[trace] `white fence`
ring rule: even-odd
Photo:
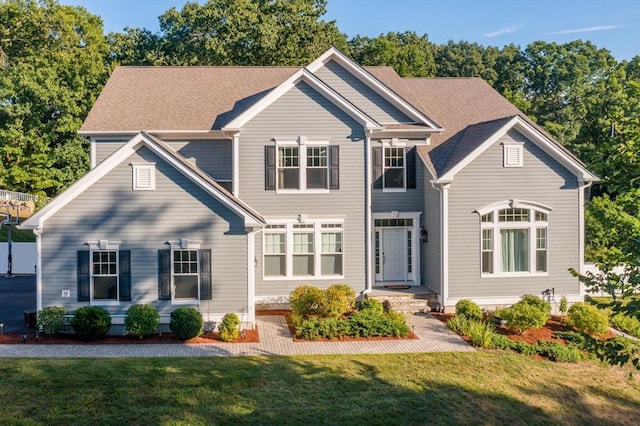
[[[36,242],[14,242],[12,245],[12,274],[35,274],[35,269],[37,256],[36,255]],[[8,270],[8,243],[3,241],[0,245],[0,274],[6,274]]]

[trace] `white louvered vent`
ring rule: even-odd
[[[504,167],[523,167],[523,144],[504,144]]]
[[[133,190],[155,190],[155,164],[132,164],[133,168]]]

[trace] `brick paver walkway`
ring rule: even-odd
[[[431,315],[421,314],[408,314],[408,320],[419,339],[346,342],[293,342],[283,316],[258,316],[257,321],[260,338],[260,343],[175,344],[98,345],[36,345],[28,344],[0,345],[0,357],[53,357],[62,358],[85,357],[159,357],[277,355],[343,354],[396,353],[436,352],[473,351],[474,349]]]

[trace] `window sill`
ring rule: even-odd
[[[119,306],[120,302],[117,300],[92,300],[91,302],[91,306]]]
[[[330,189],[277,189],[276,192],[278,194],[326,194],[330,193]]]
[[[312,281],[317,281],[339,279],[344,279],[344,275],[333,275],[317,276],[313,276],[307,275],[309,276],[263,276],[263,281],[299,281],[303,280]]]
[[[382,191],[384,193],[403,193],[407,191],[407,189],[405,188],[383,188]]]
[[[173,304],[171,305],[189,305],[200,304],[200,300],[198,299],[172,299],[171,303]]]
[[[549,276],[548,272],[538,272],[534,273],[526,272],[515,272],[511,273],[495,273],[491,274],[487,273],[482,273],[480,278],[504,278],[525,277],[547,277]]]

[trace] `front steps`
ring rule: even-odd
[[[421,293],[393,291],[374,289],[371,293],[366,296],[367,298],[376,299],[388,306],[395,311],[406,313],[425,312],[430,312],[437,307],[437,294],[433,293]]]

